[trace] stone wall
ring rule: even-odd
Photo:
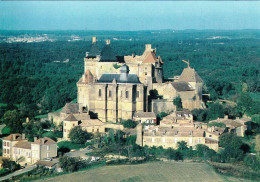
[[[156,115],[162,113],[160,112],[170,113],[176,110],[176,106],[173,104],[173,100],[159,99],[156,100],[155,98],[153,101],[152,99],[152,113],[153,111]]]

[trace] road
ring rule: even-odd
[[[85,153],[88,153],[92,151],[90,148],[90,150],[86,148],[79,150],[73,152],[71,151],[65,154],[65,156],[72,157],[86,157]]]
[[[0,178],[0,181],[6,180],[14,176],[16,176],[27,172],[32,170],[36,168],[36,166],[30,166],[19,170],[7,175]]]

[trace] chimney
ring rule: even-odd
[[[109,45],[110,45],[110,40],[106,40],[106,44]]]
[[[85,56],[88,57],[89,51],[88,53],[87,51]]]
[[[151,50],[151,44],[146,44],[145,46],[145,50]]]
[[[22,137],[23,141],[25,138],[25,134],[23,132]]]
[[[92,43],[96,43],[97,40],[96,37],[92,37]]]
[[[34,143],[37,139],[37,137],[34,137]]]

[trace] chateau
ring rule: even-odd
[[[99,119],[103,122],[121,122],[122,120],[133,119],[135,112],[153,112],[157,114],[163,111],[166,112],[171,112],[176,110],[172,100],[179,96],[182,100],[183,107],[187,109],[202,108],[202,80],[193,68],[190,68],[189,63],[187,68],[185,68],[180,76],[175,77],[174,81],[164,81],[163,74],[163,62],[160,56],[156,56],[156,49],[152,49],[150,44],[145,45],[145,49],[142,55],[116,56],[110,45],[110,41],[108,39],[101,52],[97,44],[97,39],[93,36],[92,45],[90,51],[86,53],[86,57],[84,59],[84,73],[77,83],[78,92],[77,97],[77,106],[78,111],[73,113],[96,113]],[[155,90],[161,98],[152,99],[151,94]],[[61,118],[63,120],[71,113],[67,113]]]

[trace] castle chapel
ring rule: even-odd
[[[135,112],[155,112],[156,114],[162,112],[171,112],[176,110],[172,100],[179,96],[182,100],[183,109],[184,108],[191,110],[195,108],[202,108],[202,80],[194,69],[189,66],[183,70],[182,74],[178,76],[172,81],[164,81],[163,76],[163,62],[160,56],[156,56],[156,50],[149,44],[145,44],[145,49],[142,55],[116,56],[110,45],[110,41],[108,39],[101,52],[98,46],[96,37],[93,37],[90,51],[86,53],[84,60],[84,73],[77,83],[78,94],[77,95],[77,103],[72,106],[77,108],[75,112],[80,113],[89,112],[96,113],[99,119],[103,122],[119,122],[123,120],[132,119]],[[151,90],[158,92],[159,97],[155,99],[150,96]],[[68,111],[66,115],[70,114]],[[69,107],[67,103],[67,109]]]

